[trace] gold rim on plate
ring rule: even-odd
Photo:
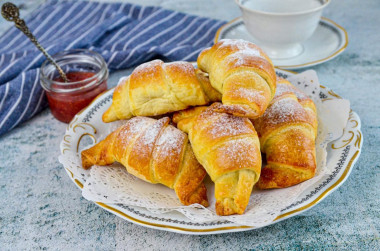
[[[342,48],[341,48],[329,56],[325,58],[306,63],[297,65],[286,65],[276,66],[276,68],[278,68],[282,70],[294,68],[301,68],[303,67],[315,65],[319,63],[327,61],[335,57],[344,51],[348,45],[349,40],[348,39],[348,34],[346,30],[340,25],[330,19],[329,19],[325,17],[321,17],[321,20],[328,22],[343,32],[345,37],[345,43]],[[220,27],[217,31],[214,38],[214,43],[216,43],[219,41],[220,33],[228,26],[236,22],[241,19],[242,21],[242,17],[237,17]]]

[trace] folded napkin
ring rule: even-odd
[[[61,1],[53,0],[42,5],[25,20],[30,29],[51,55],[64,50],[76,48],[86,48],[96,51],[102,55],[107,63],[110,71],[131,67],[156,57],[160,57],[172,61],[180,60],[195,61],[200,51],[206,47],[211,46],[216,31],[225,22],[181,13],[156,7],[146,7],[125,3],[105,3],[81,1]],[[29,119],[46,107],[47,103],[44,92],[39,83],[39,68],[45,58],[23,34],[17,28],[13,27],[0,37],[0,135],[10,130],[19,124]]]

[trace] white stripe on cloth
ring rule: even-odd
[[[26,106],[25,107],[23,112],[18,119],[12,126],[9,130],[13,129],[23,118],[28,110],[30,105],[30,103],[34,94],[35,89],[36,87],[39,83],[39,79],[38,74],[39,76],[39,69],[36,73],[35,79],[31,92],[29,94],[29,98]]]
[[[185,43],[190,40],[193,36],[199,32],[199,30],[203,28],[206,23],[209,23],[207,22],[212,20],[208,20],[208,21],[203,24],[204,25],[199,26],[197,30],[189,37],[178,44],[179,45]],[[182,45],[175,48],[164,54],[164,56],[169,56],[175,52],[183,48],[187,47],[187,45]],[[195,52],[193,52],[192,54],[193,56]],[[191,58],[187,56],[186,58]],[[197,51],[199,51],[198,49]],[[185,60],[184,58],[183,60]]]
[[[132,16],[133,11],[136,6],[134,5],[132,5],[130,9],[129,8],[128,16]]]
[[[0,129],[3,126],[8,119],[13,113],[14,110],[16,109],[22,98],[23,94],[24,91],[23,91],[25,83],[25,74],[24,71],[21,75],[22,80],[21,85],[20,94],[16,102],[8,112],[6,116],[4,117],[3,121],[0,122]]]
[[[126,3],[122,3],[119,8],[117,12],[111,14],[116,15],[122,13],[127,5]],[[101,23],[105,18],[109,8],[112,6],[110,5],[108,6],[107,6],[102,15],[99,22],[97,23]],[[126,20],[124,19],[130,18],[127,16],[123,16],[125,17],[120,18],[117,22],[113,24],[113,26],[117,26],[120,23],[124,21]],[[90,45],[89,50],[92,50],[96,48],[95,46],[91,46]],[[136,6],[132,5],[129,11],[135,7]],[[105,55],[104,53],[107,51],[103,51],[101,54]]]
[[[10,83],[8,82],[5,87],[5,92],[3,97],[0,103],[0,112],[6,99],[9,91],[9,87]]]
[[[142,6],[139,13],[138,17],[139,21],[142,17],[144,10],[145,10],[145,6]]]
[[[62,27],[58,30],[60,31],[56,31],[52,37],[52,39],[56,39],[61,37],[62,36],[66,33],[68,29],[71,30],[71,26],[77,22],[78,22],[78,19],[82,19],[83,17],[82,13],[84,13],[93,5],[91,4],[87,4],[77,15],[76,13],[76,17],[72,19],[68,22]]]
[[[176,28],[188,19],[189,16],[183,16],[181,20],[174,25],[169,29],[164,30],[161,32],[152,37],[148,40],[138,46],[135,47],[129,54],[118,66],[119,67],[125,62],[129,60],[129,58],[133,55],[136,50],[142,47],[152,41],[158,39],[162,36],[168,33]],[[149,53],[155,49],[157,48],[157,46],[153,46],[148,52]],[[139,59],[133,61],[131,64],[132,65],[142,57],[137,58]]]
[[[14,52],[13,51],[12,56],[9,62],[12,62],[0,72],[0,78],[4,72],[5,72],[13,65],[17,62],[18,62],[19,59],[15,60],[15,57],[16,53]]]
[[[178,44],[178,45],[182,45],[186,43],[186,42],[191,40],[194,36],[198,35],[199,31],[210,22],[213,20],[208,20],[205,22],[196,29],[191,36],[190,36],[186,39],[179,43]]]
[[[148,53],[140,55],[139,57],[129,64],[129,65],[133,65],[137,62],[141,62],[146,60],[146,59],[151,57],[151,56],[155,53],[151,51],[155,49],[158,47],[152,47],[149,51]],[[146,58],[145,59],[145,60],[142,59]]]
[[[73,27],[70,27],[70,31],[69,32],[65,32],[65,36],[70,37],[73,35],[78,33],[78,31],[85,30],[86,32],[87,28],[87,27],[91,27],[93,22],[95,21],[95,22],[97,21],[96,18],[88,23],[89,19],[93,18],[96,13],[97,15],[97,11],[99,11],[104,4],[105,3],[102,3],[98,5],[98,7],[93,9],[90,13],[86,13],[86,18],[84,18],[78,23]]]
[[[121,3],[117,11],[118,12],[113,12],[111,13],[113,16],[118,14],[122,13],[127,5],[127,3]],[[107,14],[108,14],[109,9],[111,6],[112,5],[108,5],[105,10],[104,10],[102,15],[99,20],[100,20],[99,23],[105,19]]]
[[[108,5],[103,12],[100,18],[100,20],[104,20],[106,15],[107,15],[108,12],[110,7],[112,6],[110,5]],[[120,10],[121,6],[126,4],[124,3],[123,5],[122,3],[119,9]],[[119,12],[120,11],[117,12],[118,14]]]
[[[200,51],[201,51],[205,48],[200,48],[191,53],[189,55],[182,59],[183,60],[185,61],[190,59],[191,57],[196,55],[200,53]]]
[[[193,19],[187,27],[180,32],[178,33],[170,39],[168,40],[164,43],[160,45],[161,47],[165,46],[173,41],[177,38],[181,36],[182,34],[186,32],[195,24],[198,19],[199,21],[199,17],[197,17]]]
[[[143,46],[149,42],[155,39],[156,39],[171,30],[170,28],[169,30],[165,30],[159,33],[152,37],[148,40],[132,49],[126,58],[117,65],[116,68],[119,68],[133,56],[135,51]],[[128,42],[124,47],[123,50],[127,49],[126,48],[126,46],[128,46],[130,42],[138,38],[145,33],[150,30],[154,28],[164,22],[165,22],[171,18],[176,14],[179,14],[175,12],[173,12],[173,13],[153,25],[146,30],[144,30],[141,32],[140,32],[130,40]]]
[[[125,26],[125,27],[121,29],[112,36],[102,47],[105,48],[105,46],[113,42],[113,40],[121,38],[119,36],[120,32],[121,34],[126,28],[127,30],[128,26]]]
[[[130,17],[124,16],[122,17],[114,23],[113,22],[112,26],[117,27],[119,24],[120,23],[124,22],[125,20],[129,18]],[[92,45],[93,46],[91,46],[87,49],[92,50],[96,48],[96,47]],[[109,50],[105,50],[101,53],[104,55],[103,53],[108,51]],[[107,40],[107,43],[109,43],[109,40]],[[115,38],[117,38],[116,36]]]
[[[31,61],[25,69],[25,71],[29,70],[30,68],[31,67],[32,67],[34,63],[38,61],[42,56],[44,56],[41,52],[35,59]],[[52,45],[48,47],[47,46],[46,51],[48,51],[53,47],[55,46],[53,45]],[[15,62],[18,61],[17,59]]]
[[[39,100],[37,104],[37,105],[34,110],[31,114],[31,115],[28,119],[34,116],[38,110],[38,108],[40,108],[41,103],[45,94],[45,93],[44,89],[41,93],[40,98],[39,96]]]
[[[178,12],[174,12],[159,21],[150,26],[149,27],[148,29],[144,29],[139,32],[136,34],[130,39],[128,41],[123,47],[123,50],[127,50],[126,49],[132,42],[133,41],[140,37],[144,34],[156,27],[169,20],[174,16],[179,14]]]
[[[5,54],[2,54],[0,58],[0,69],[1,67],[5,57]]]
[[[116,15],[122,12],[124,9],[126,5],[124,2],[123,5],[122,3],[119,9],[116,13],[113,14]],[[125,16],[121,18],[115,23],[112,25],[116,27],[119,23],[123,22],[124,20],[128,18],[128,17]],[[100,20],[104,20],[105,19],[105,15],[107,14],[109,7],[111,7],[111,5],[109,5],[105,10],[102,15],[100,19]],[[95,49],[95,46],[91,46],[90,45],[89,50],[91,50]],[[99,23],[101,23],[100,21]]]
[[[136,5],[133,5],[130,9],[128,15],[128,16],[132,17],[133,16],[133,12],[135,9]]]
[[[110,38],[109,39],[102,47],[104,48],[104,47],[113,42],[113,40],[118,39],[119,39],[119,34],[121,34],[124,30],[128,28],[128,26],[125,26],[125,27],[121,29],[117,32]],[[128,17],[131,17],[131,10],[132,12],[135,6],[134,4],[130,9],[128,15]]]
[[[66,49],[70,48],[75,45],[75,43],[84,37],[93,30],[90,28],[89,28],[85,30],[88,30],[80,36],[75,40],[67,46],[65,50],[68,50]],[[99,24],[100,23],[104,21],[105,20],[100,20]]]
[[[145,24],[153,18],[155,17],[163,11],[163,9],[160,9],[142,21],[133,28],[130,31],[123,35],[123,41],[126,39],[130,38],[129,35],[133,32],[135,31],[143,25]],[[102,46],[103,48],[112,42],[113,42],[114,39],[121,39],[119,36],[124,30],[128,28],[128,26],[126,26],[118,32],[113,36],[111,38],[107,43]],[[111,51],[114,51],[115,49],[116,44],[114,44],[111,49]],[[117,42],[120,43],[121,41]]]
[[[177,51],[184,48],[188,47],[188,45],[181,45],[183,46],[178,46],[178,47],[173,49],[166,53],[164,53],[164,56],[168,56],[175,52],[176,51]]]
[[[69,17],[72,13],[79,5],[81,2],[77,1],[79,2],[74,3],[60,19],[60,20],[53,25],[54,26],[49,27],[49,28],[44,34],[39,37],[38,38],[39,41],[43,41],[47,35],[48,35],[52,32],[55,31],[57,26],[60,27],[64,26],[64,23],[62,26],[61,23],[67,21],[67,17]],[[60,30],[59,28],[58,30]]]
[[[113,61],[115,57],[119,52],[117,51],[115,52],[113,52],[107,63],[108,67],[112,61]]]
[[[220,26],[222,22],[218,21],[220,22],[216,22],[210,29],[209,27],[209,31],[203,35],[200,39],[197,39],[199,40],[192,45],[197,46],[199,44],[210,35],[211,32],[214,32],[214,29],[219,26]]]

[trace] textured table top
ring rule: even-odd
[[[55,120],[48,109],[0,138],[0,250],[7,249],[98,249],[102,250],[125,249],[132,250],[145,248],[162,250],[235,249],[297,249],[324,250],[328,249],[367,250],[380,250],[380,160],[380,104],[378,96],[380,92],[380,2],[376,0],[333,1],[323,14],[347,29],[350,41],[347,49],[343,54],[328,62],[311,68],[317,71],[321,82],[351,102],[351,108],[361,116],[364,141],[361,155],[346,183],[316,206],[300,215],[265,228],[245,232],[205,236],[191,236],[150,229],[130,223],[109,213],[83,198],[80,190],[75,187],[58,161],[59,144],[64,133],[66,125]],[[226,20],[230,20],[241,15],[233,0],[191,0],[158,0],[140,1],[136,0],[132,2],[149,5],[156,5],[189,13]],[[23,16],[37,7],[42,1],[14,0],[15,4],[23,4]],[[125,71],[112,74],[109,82],[115,86],[119,77],[129,71]],[[10,25],[0,18],[0,35]]]

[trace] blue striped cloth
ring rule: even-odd
[[[146,7],[125,3],[106,3],[79,1],[60,1],[52,0],[41,6],[25,20],[31,30],[50,54],[73,48],[86,48],[96,51],[102,55],[106,61],[110,71],[128,68],[157,57],[173,61],[180,60],[195,61],[199,53],[202,49],[211,45],[216,31],[224,22],[177,12],[156,7]],[[39,68],[45,58],[23,34],[13,27],[0,38],[0,135],[10,130],[19,124],[29,119],[48,105],[44,93],[39,83]]]

